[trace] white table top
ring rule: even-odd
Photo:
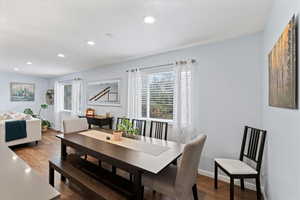
[[[1,163],[0,172],[0,199],[11,200],[18,200],[22,199],[35,200],[49,200],[57,198],[60,194],[49,184],[41,177],[35,172],[22,160],[12,151],[4,144],[0,142],[0,159]]]

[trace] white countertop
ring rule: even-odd
[[[29,200],[48,200],[57,198],[60,194],[54,188],[35,172],[31,168],[3,143],[0,143],[0,161],[1,165],[0,170],[0,199],[11,200],[22,200],[20,199]]]

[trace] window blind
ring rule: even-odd
[[[143,73],[142,78],[142,89],[141,93],[142,117],[145,118],[155,119],[174,120],[174,95],[175,79],[175,75],[174,71],[164,71],[162,72]]]

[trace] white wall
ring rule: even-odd
[[[45,94],[48,88],[49,84],[49,83],[48,79],[39,78],[31,76],[23,75],[15,73],[7,73],[1,72],[0,75],[0,90],[1,94],[0,99],[0,112],[8,111],[12,111],[23,112],[25,108],[32,108],[34,112],[38,112],[40,107],[40,104],[45,103]],[[10,83],[12,82],[34,83],[35,85],[35,101],[31,102],[11,102],[10,99]],[[47,111],[44,112],[44,117],[47,118]]]
[[[262,68],[263,74],[263,110],[262,108],[263,124],[264,128],[268,130],[268,156],[267,183],[266,190],[269,200],[300,200],[300,174],[299,170],[300,162],[299,154],[300,128],[300,114],[299,110],[295,110],[276,108],[268,106],[268,60],[267,56],[270,51],[294,13],[298,14],[300,10],[300,0],[274,0],[274,4],[265,30],[264,35],[264,39],[263,64]]]
[[[201,169],[213,171],[213,160],[215,157],[238,158],[241,142],[243,126],[248,125],[260,127],[261,123],[260,113],[261,103],[261,84],[260,69],[261,65],[260,58],[261,50],[260,46],[261,42],[261,34],[256,34],[214,44],[194,47],[153,56],[109,66],[101,67],[96,69],[61,77],[56,80],[64,80],[76,77],[81,77],[86,82],[100,80],[119,78],[121,79],[121,107],[95,107],[98,113],[112,112],[116,116],[122,116],[126,115],[127,93],[126,69],[139,66],[152,66],[158,64],[163,64],[189,58],[195,58],[198,62],[198,72],[196,76],[198,82],[196,91],[197,97],[193,100],[197,103],[193,109],[196,110],[195,118],[197,123],[197,128],[209,136],[208,137],[201,165]],[[51,80],[52,87],[55,80]]]

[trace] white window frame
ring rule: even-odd
[[[175,108],[176,108],[175,103],[178,101],[174,100],[177,98],[175,89],[176,85],[176,80],[175,80],[174,87],[174,91],[173,96],[174,94],[173,101],[173,119],[166,119],[154,118],[150,118],[150,90],[148,82],[147,85],[147,117],[140,117],[140,119],[148,121],[155,121],[166,122],[170,124],[173,124],[175,121],[176,117],[176,113]],[[169,72],[174,72],[175,79],[176,79],[176,76],[175,71],[173,67],[167,67],[169,68],[165,68],[157,69],[147,70],[147,75],[158,73]],[[142,116],[142,113],[141,114]]]
[[[72,82],[63,82],[62,84],[63,90],[63,94],[62,103],[63,103],[62,107],[62,111],[65,112],[72,112],[72,95],[71,98],[71,109],[69,110],[65,109],[65,107],[64,102],[65,104],[64,99],[65,101],[64,87],[67,85],[71,85],[73,88]]]

